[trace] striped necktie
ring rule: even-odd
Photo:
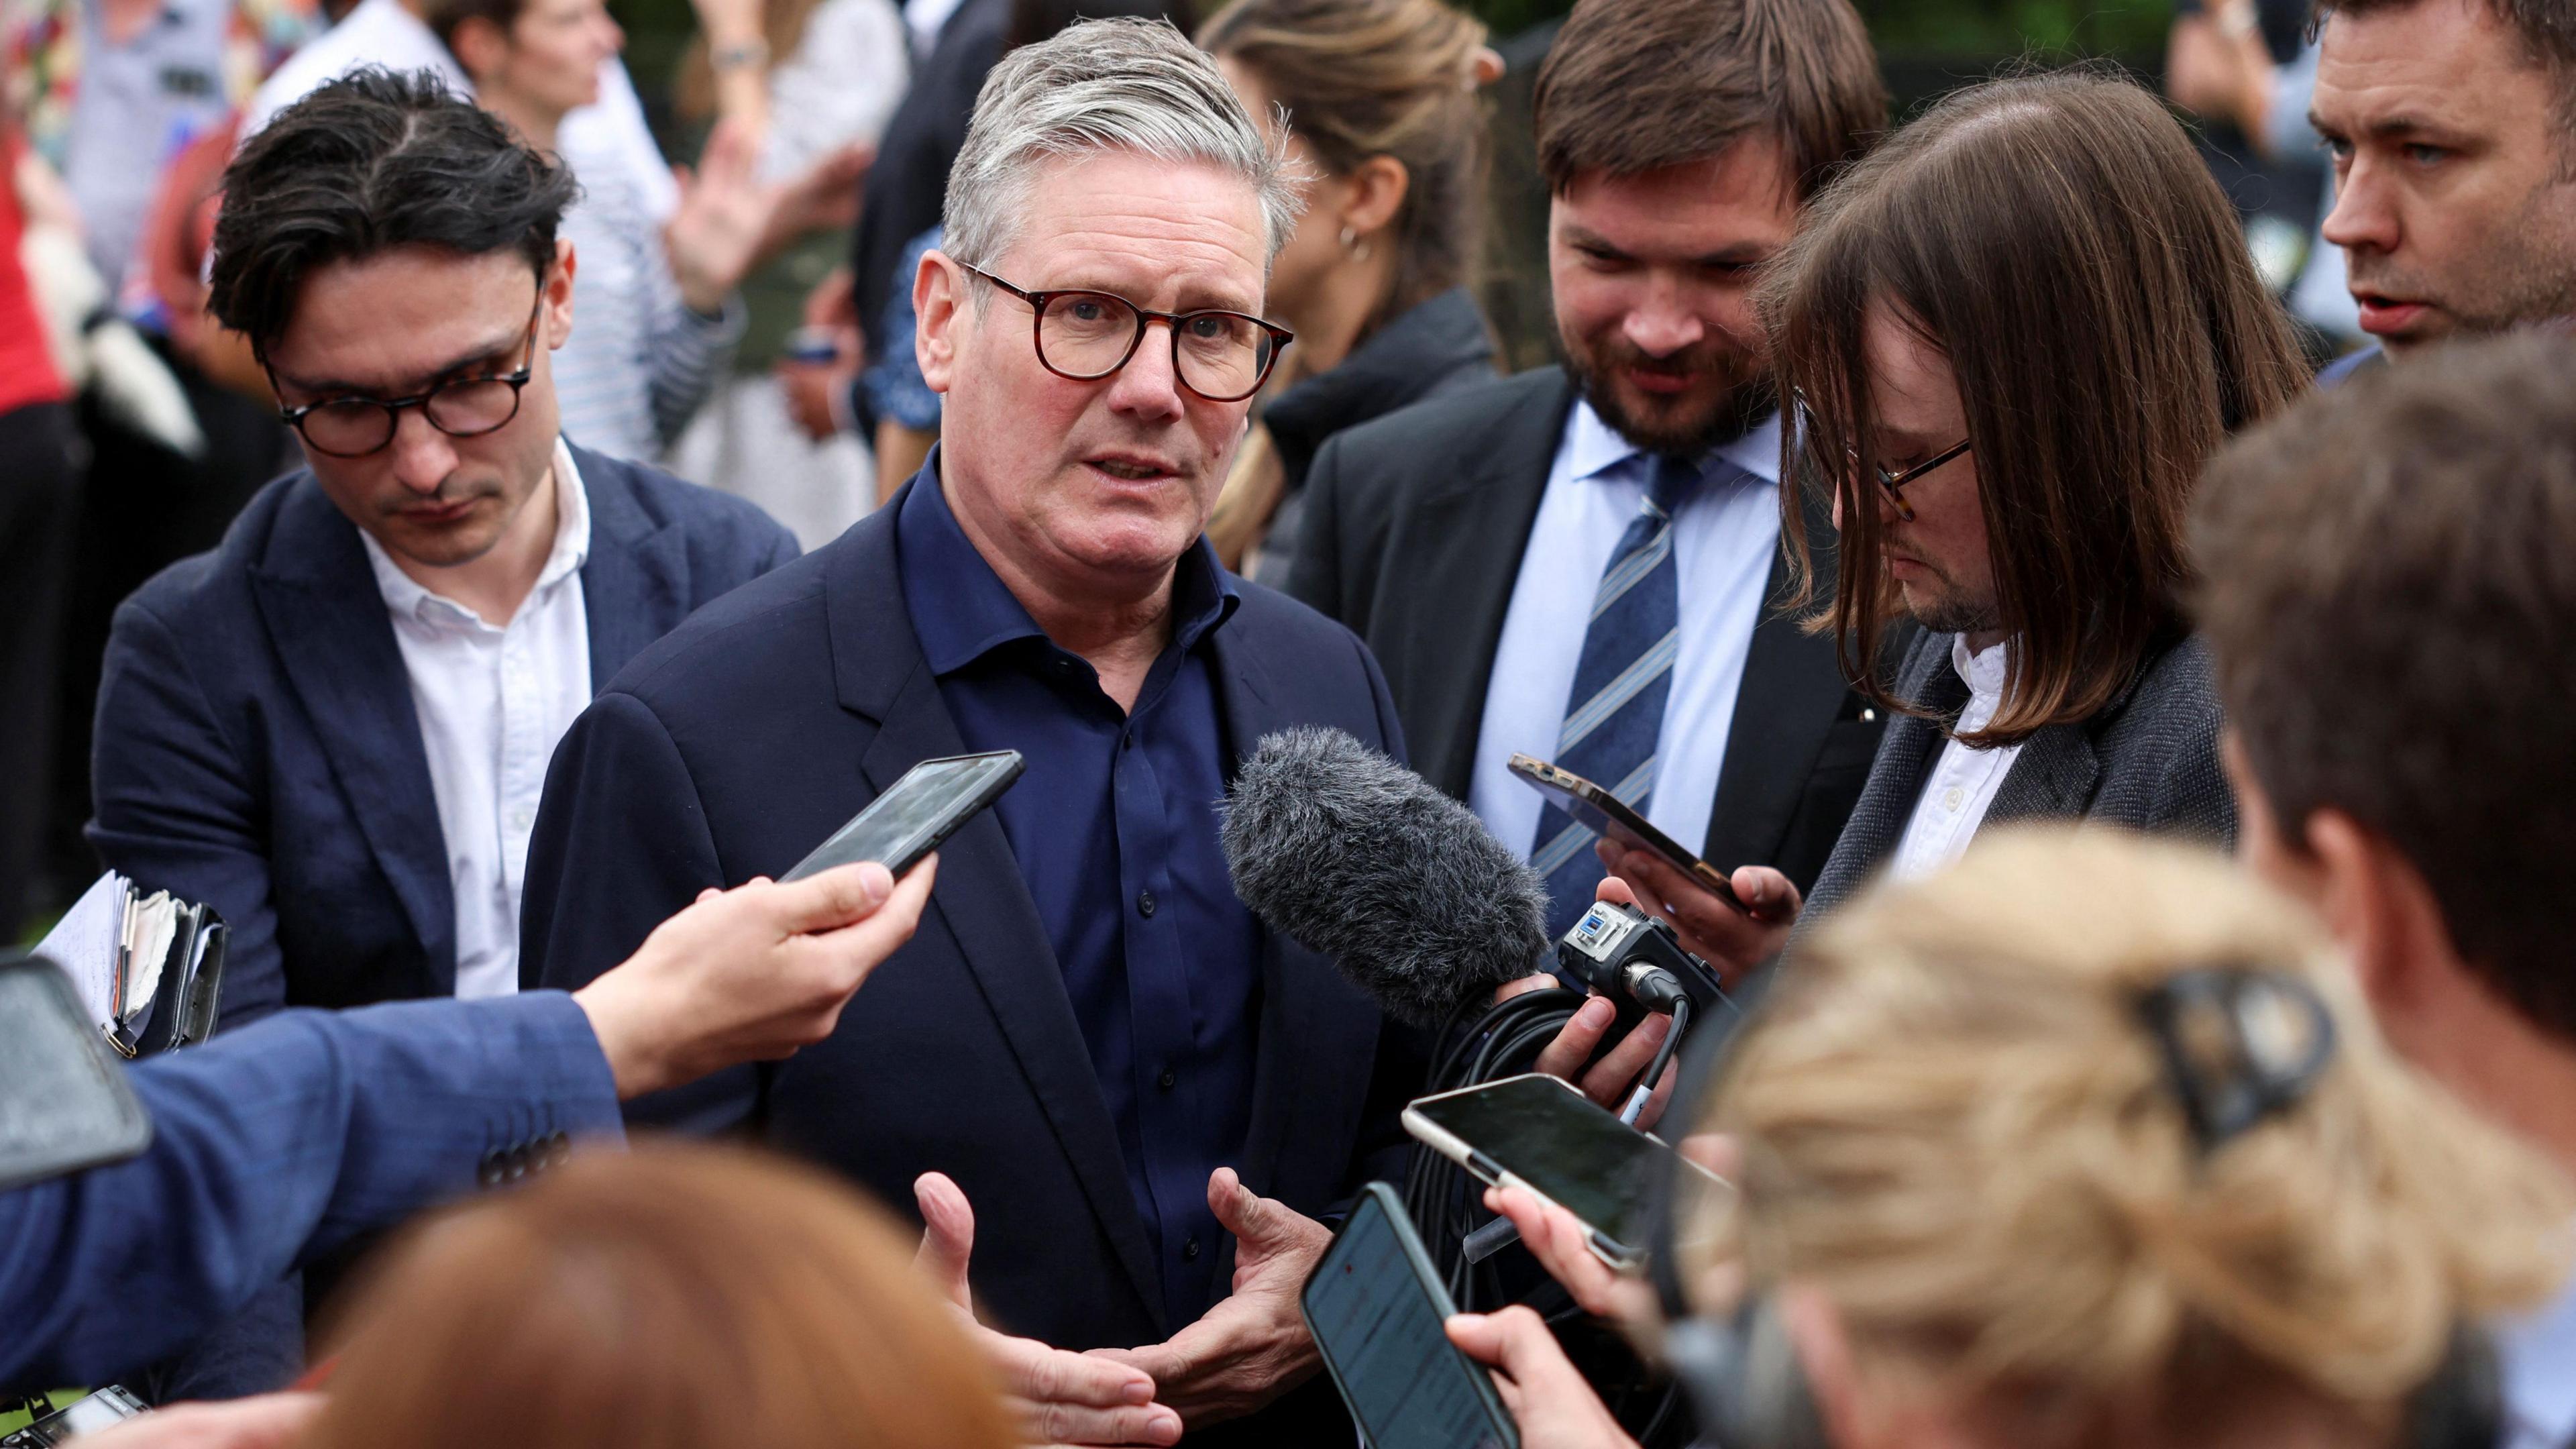
[[[1675,512],[1701,480],[1698,462],[1657,455],[1641,509],[1620,539],[1597,587],[1553,762],[1600,785],[1642,813],[1654,790],[1658,744],[1678,643],[1679,603],[1671,524]],[[1589,907],[1604,873],[1592,847],[1594,835],[1552,804],[1543,809],[1531,861],[1549,887],[1551,935],[1562,935]]]

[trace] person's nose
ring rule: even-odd
[[[2334,204],[2321,229],[2324,240],[2343,249],[2395,253],[2403,234],[2390,184],[2372,160],[2356,155],[2337,183]]]
[[[1628,312],[1622,330],[1630,343],[1651,357],[1669,357],[1698,343],[1707,335],[1708,325],[1693,305],[1690,291],[1673,278],[1660,275],[1650,278],[1636,305]]]
[[[1150,322],[1128,362],[1110,379],[1109,404],[1115,411],[1145,421],[1163,421],[1180,417],[1185,406],[1171,342],[1170,322]]]
[[[424,497],[434,495],[446,477],[455,471],[460,461],[451,438],[431,424],[419,408],[408,408],[397,414],[395,437],[388,445],[393,476],[403,487]]]

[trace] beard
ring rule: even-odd
[[[2454,335],[2484,335],[2576,317],[2576,185],[2553,179],[2524,202],[2509,221],[2491,230],[2490,245],[2481,248],[2469,265],[2446,278],[2429,277],[2416,267],[2397,265],[2383,253],[2347,254],[2349,290],[2432,301],[2455,322]]]
[[[1935,573],[1933,580],[1897,586],[1906,614],[1929,633],[1972,635],[1998,631],[2001,627],[1999,612],[1991,601],[1981,602],[1970,599],[1944,575]]]
[[[1583,398],[1606,425],[1643,451],[1686,459],[1738,440],[1768,419],[1777,409],[1777,387],[1767,366],[1725,333],[1715,333],[1697,346],[1657,358],[1614,336],[1596,345],[1560,332],[1566,366]],[[1626,384],[1620,375],[1630,370],[1688,379],[1694,386],[1671,395],[1645,393]]]

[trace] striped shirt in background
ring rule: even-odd
[[[567,212],[559,232],[575,245],[574,312],[571,338],[553,355],[562,433],[577,444],[614,457],[651,463],[676,438],[727,370],[746,318],[739,298],[729,299],[722,317],[703,317],[684,304],[669,266],[659,220],[648,210],[629,171],[607,155],[594,153],[567,139],[562,157],[582,185],[581,199]]]

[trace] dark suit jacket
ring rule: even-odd
[[[95,735],[93,844],[109,866],[153,888],[212,905],[231,926],[222,1020],[235,1027],[294,1004],[333,1007],[453,993],[455,969],[454,910],[447,856],[407,673],[358,531],[302,470],[270,484],[246,508],[217,549],[166,568],[118,609],[106,657]],[[593,523],[582,576],[594,688],[700,605],[797,554],[794,537],[745,500],[574,448]]]
[[[153,1142],[139,1158],[0,1195],[0,1391],[110,1382],[215,1325],[306,1259],[472,1189],[491,1168],[531,1164],[555,1135],[618,1138],[621,1128],[609,1069],[582,1009],[558,994],[497,1000],[406,1003],[341,1014],[297,1011],[195,1050],[138,1063],[128,1078],[153,1121]]]
[[[915,1176],[936,1169],[956,1178],[978,1211],[973,1273],[978,1299],[1008,1329],[1072,1348],[1156,1343],[1172,1333],[1114,1126],[1044,929],[997,817],[984,813],[943,846],[934,898],[915,938],[874,974],[828,1040],[779,1065],[734,1073],[646,1109],[702,1128],[752,1118],[772,1141],[823,1161],[907,1211]],[[822,549],[720,601],[640,656],[583,715],[555,755],[532,848],[521,933],[524,983],[576,987],[616,962],[699,890],[785,870],[918,761],[965,749],[915,639],[894,548],[900,498]],[[1274,935],[1266,939],[1250,1129],[1239,1168],[1250,1187],[1310,1215],[1324,1213],[1370,1171],[1392,1173],[1402,1137],[1394,1116],[1423,1078],[1419,1044],[1390,1028],[1327,959]],[[1254,584],[1213,639],[1218,698],[1229,747],[1239,761],[1265,735],[1298,724],[1332,725],[1391,752],[1401,749],[1393,705],[1375,666],[1349,632]]]
[[[1512,591],[1576,391],[1561,370],[1551,366],[1435,399],[1339,434],[1321,449],[1308,478],[1305,524],[1288,590],[1361,634],[1385,670],[1419,769],[1446,793],[1466,799],[1493,665]],[[1823,866],[1867,776],[1884,722],[1845,684],[1829,637],[1808,635],[1777,609],[1767,611],[1753,635],[1702,858],[1720,867],[1771,864],[1805,889]],[[1830,520],[1812,508],[1807,529],[1826,597],[1833,582]],[[1776,597],[1787,584],[1785,557],[1775,564],[1769,588]]]
[[[2089,820],[2231,846],[2237,829],[2233,797],[2219,761],[2218,739],[2222,718],[2205,646],[2194,636],[2177,636],[2151,651],[2123,693],[2089,721],[2043,728],[2028,738],[2004,778],[1979,828],[2015,821]],[[1968,692],[1950,659],[1954,634],[1920,634],[1900,664],[1892,693],[1938,713],[1942,720],[1901,715],[1888,727],[1864,792],[1800,919],[1812,922],[1857,890],[1900,845],[1915,806]]]

